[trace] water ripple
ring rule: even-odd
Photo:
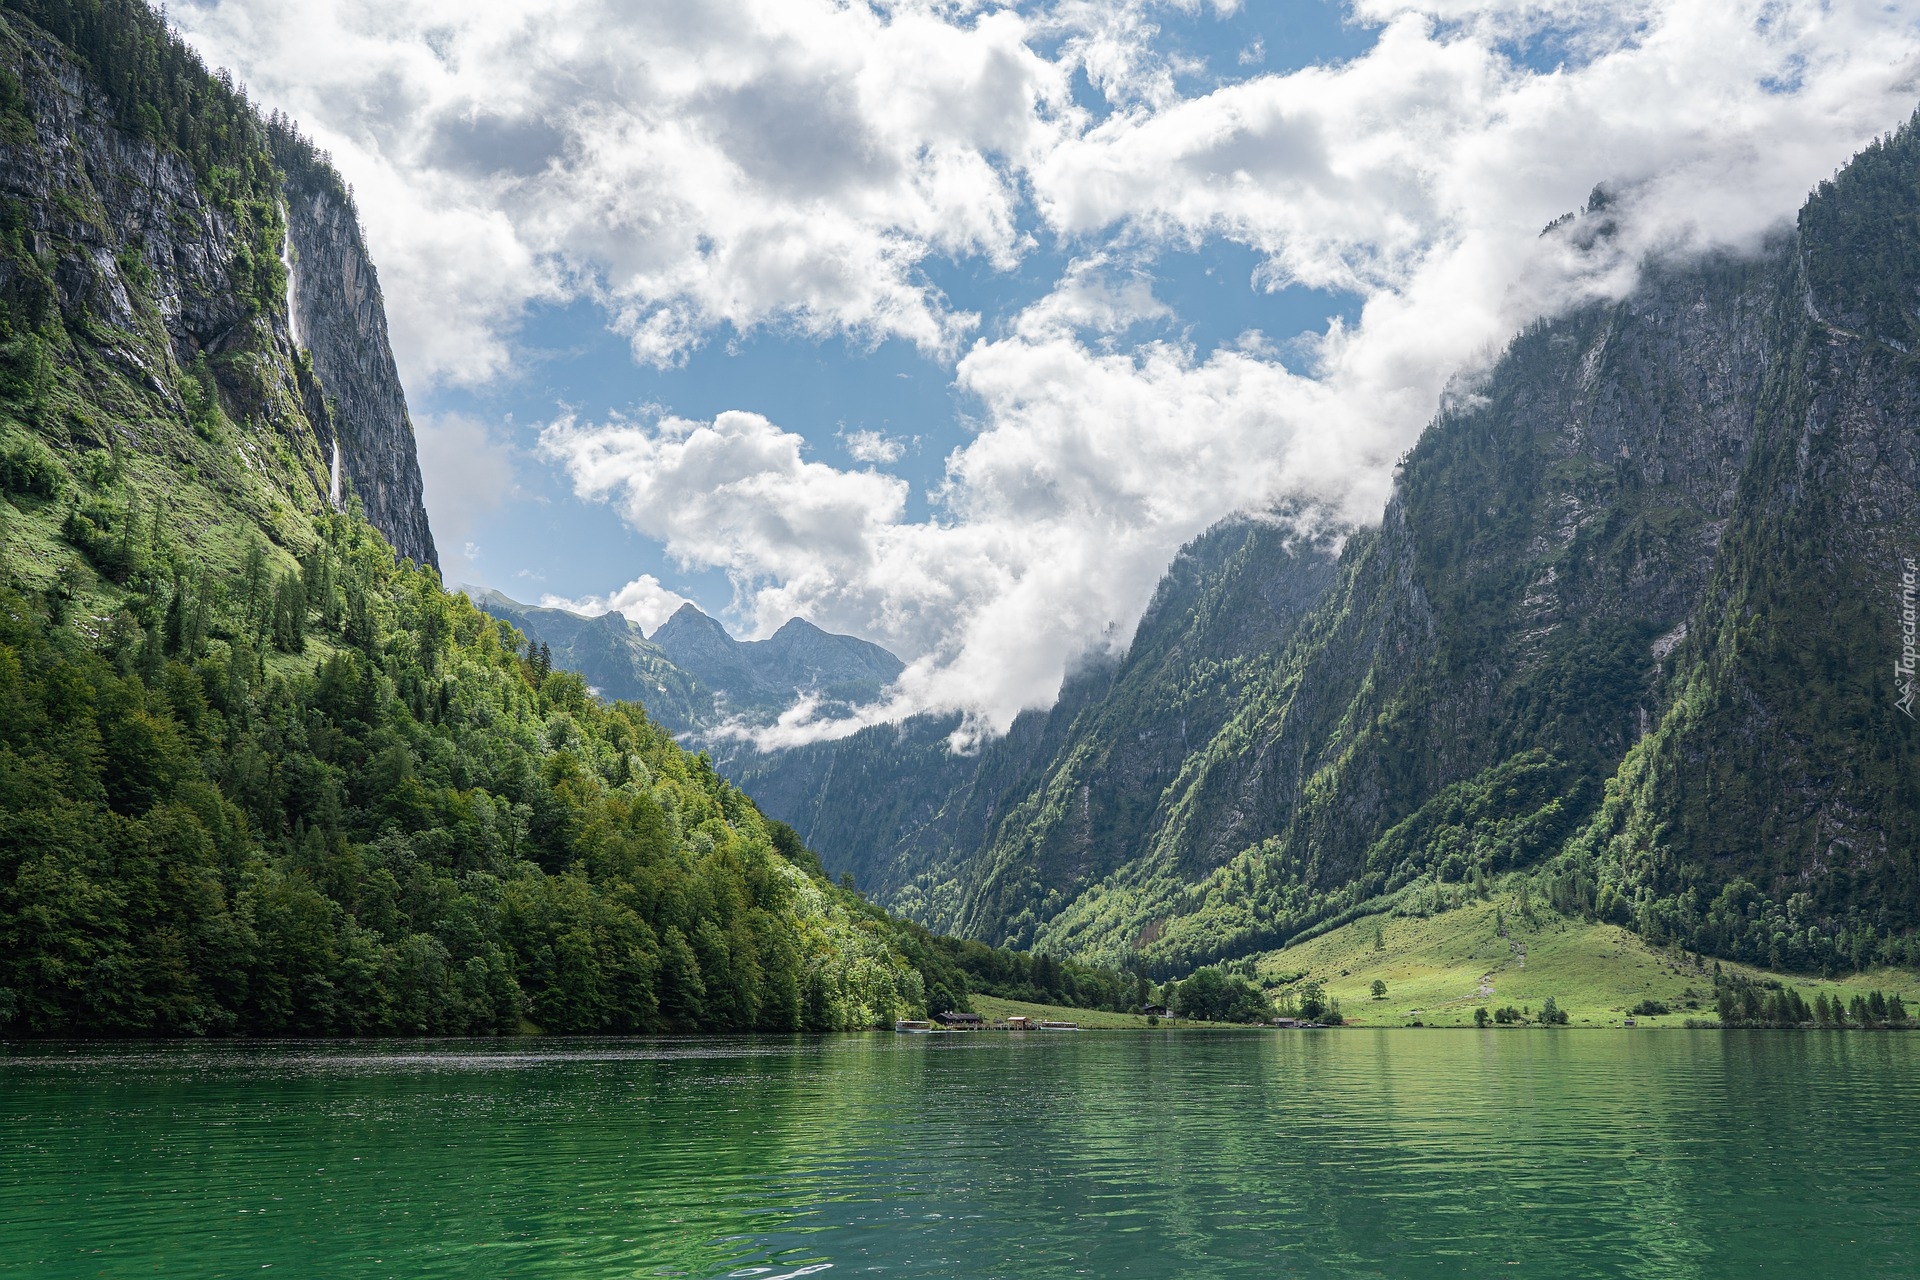
[[[236,1274],[270,1268],[334,1276],[792,1276],[880,1272],[904,1276],[1707,1277],[1779,1274],[1887,1276],[1920,1274],[1917,1038],[1842,1034],[1359,1031],[1331,1034],[716,1038],[693,1040],[6,1046],[0,1049],[0,1275]]]

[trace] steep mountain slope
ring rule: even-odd
[[[282,122],[261,122],[242,96],[139,27],[132,5],[80,5],[69,0],[7,0],[6,144],[1,159],[9,244],[0,282],[12,308],[10,349],[26,400],[40,407],[39,425],[63,448],[141,447],[148,433],[168,430],[161,419],[108,431],[105,420],[146,418],[146,397],[166,407],[160,418],[191,419],[201,443],[173,445],[176,460],[200,452],[190,484],[214,468],[240,468],[239,487],[291,486],[300,493],[254,494],[252,514],[298,524],[308,490],[328,496],[334,459],[376,526],[417,563],[435,563],[410,427],[386,340],[383,310],[341,180]],[[296,343],[287,309],[290,210],[294,240],[315,262],[296,287],[299,313],[312,317]],[[46,413],[65,372],[82,372],[72,390],[111,408],[105,415]],[[170,388],[190,371],[192,384],[178,395]],[[240,434],[220,440],[220,416]],[[272,443],[251,429],[271,427]]]
[[[6,140],[0,159],[6,228],[0,254],[11,489],[30,498],[8,530],[19,570],[34,589],[53,588],[78,611],[111,615],[121,587],[142,570],[164,494],[166,532],[210,571],[237,572],[255,531],[280,549],[315,540],[314,518],[326,509],[331,428],[320,389],[285,334],[278,181],[250,108],[228,89],[167,97],[163,85],[183,71],[180,58],[140,74],[137,39],[75,7],[8,4],[0,37]],[[97,67],[20,16],[24,9],[69,26],[76,49],[92,49]],[[50,500],[65,492],[69,471],[82,481],[77,506]],[[125,84],[117,97],[101,88],[103,65]]]
[[[1719,261],[1652,276],[1632,299],[1538,327],[1517,341],[1470,403],[1438,420],[1407,459],[1382,526],[1348,542],[1335,585],[1271,675],[1189,764],[1167,818],[1119,876],[1035,933],[1040,940],[1120,951],[1138,946],[1168,963],[1265,947],[1426,876],[1453,881],[1533,862],[1554,852],[1598,800],[1603,782],[1662,703],[1662,658],[1705,587],[1748,450],[1763,374],[1772,359],[1762,322],[1773,294],[1768,264]]]
[[[322,159],[199,62],[140,0],[6,0],[0,11],[0,1035],[493,1033],[535,1024],[556,1031],[865,1026],[924,1009],[927,998],[965,1001],[966,981],[931,940],[827,882],[801,843],[634,706],[604,706],[577,677],[528,661],[522,636],[440,588],[423,515],[410,431],[351,205]],[[333,502],[335,458],[346,475],[344,511]],[[295,311],[289,314],[287,260],[296,258]]]
[[[1208,960],[1254,953],[1384,906],[1418,888],[1530,867],[1560,906],[1752,962],[1808,968],[1907,958],[1920,914],[1920,739],[1898,683],[1912,559],[1920,554],[1914,356],[1920,288],[1920,133],[1910,124],[1816,191],[1797,221],[1756,254],[1650,265],[1633,295],[1534,326],[1437,419],[1405,461],[1381,525],[1346,538],[1337,558],[1252,544],[1241,558],[1190,548],[1220,606],[1154,607],[1118,672],[1071,680],[1044,728],[1024,724],[971,768],[945,762],[916,789],[876,733],[738,773],[886,900],[981,938],[1179,973]],[[1583,216],[1547,232],[1602,250],[1614,216],[1599,197]],[[1179,564],[1161,594],[1182,601]]]
[[[1021,715],[1006,736],[983,747],[977,758],[955,756],[946,743],[958,722],[929,716],[867,730],[844,740],[758,756],[736,755],[723,762],[727,773],[893,908],[939,927],[958,927],[980,901],[1008,901],[1024,912],[1026,891],[1047,876],[1056,899],[1113,868],[1113,855],[1141,838],[1161,795],[1193,748],[1211,736],[1331,578],[1334,560],[1326,545],[1306,543],[1276,518],[1225,522],[1183,550],[1164,577],[1124,659],[1094,658],[1068,679],[1054,707]],[[1020,833],[982,858],[1000,830]]]
[[[385,312],[376,272],[365,247],[353,201],[336,171],[283,121],[273,121],[269,131],[274,161],[281,171],[288,249],[287,303],[290,338],[309,355],[335,429],[340,473],[346,487],[361,498],[368,518],[403,557],[438,568],[438,559],[423,503],[423,485],[410,418],[388,341]]]
[[[1192,753],[1216,734],[1253,687],[1266,680],[1273,652],[1284,648],[1334,577],[1335,561],[1325,541],[1304,540],[1283,523],[1241,520],[1219,527],[1182,552],[1168,571],[1105,695],[1076,713],[1033,790],[1008,801],[994,839],[972,866],[963,931],[998,932],[1030,941],[1029,929],[1048,914],[1049,898],[1062,905],[1125,863],[1125,855],[1171,819],[1166,806],[1181,794],[1177,784]]]
[[[1737,498],[1706,590],[1672,659],[1671,697],[1656,729],[1628,754],[1597,818],[1572,846],[1556,881],[1562,900],[1659,936],[1775,967],[1839,966],[1913,954],[1912,933],[1920,924],[1920,736],[1912,700],[1915,562],[1920,556],[1920,369],[1913,352],[1920,329],[1920,239],[1913,230],[1920,199],[1920,124],[1912,123],[1859,156],[1814,195],[1775,266],[1768,330],[1774,349]]]

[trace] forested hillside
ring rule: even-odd
[[[896,952],[890,922],[821,879],[796,840],[630,705],[600,706],[576,676],[530,666],[511,631],[441,590],[429,572],[401,566],[364,522],[333,516],[300,571],[184,588],[177,547],[141,547],[157,562],[97,644],[15,592],[0,599],[0,941],[3,1025],[33,1032],[463,1033],[517,1031],[525,1019],[547,1030],[585,1032],[704,1028],[834,1028],[868,1025],[924,1007],[923,980]]]
[[[846,1028],[965,1004],[969,980],[948,946],[828,882],[800,841],[633,705],[604,705],[502,623],[440,588],[418,499],[418,465],[365,263],[300,279],[301,318],[288,309],[302,246],[340,266],[362,251],[345,185],[283,121],[263,121],[224,75],[211,75],[138,0],[8,0],[0,14],[0,840],[0,1034],[318,1034]],[[1084,979],[1085,998],[1118,998],[1119,975]]]

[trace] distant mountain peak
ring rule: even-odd
[[[857,637],[830,633],[804,618],[791,618],[766,640],[739,641],[720,622],[691,603],[684,604],[649,636],[618,612],[591,619],[570,611],[522,604],[493,589],[467,588],[477,606],[551,646],[556,667],[581,672],[604,696],[641,702],[657,720],[677,733],[699,734],[727,720],[769,723],[807,697],[849,710],[879,701],[905,665],[887,649]]]
[[[882,647],[856,637],[831,633],[802,618],[791,618],[766,640],[739,641],[719,623],[690,604],[683,606],[651,638],[676,663],[726,699],[731,707],[785,710],[806,694],[854,705],[877,701],[884,687],[897,678],[905,664]]]
[[[683,603],[662,627],[676,620],[684,619],[689,622],[697,622],[713,627],[721,627],[722,625],[692,602],[688,601]]]
[[[721,622],[707,614],[690,601],[680,606],[649,638],[656,643],[667,643],[661,637],[675,638],[684,634],[723,638],[730,643],[737,643]]]

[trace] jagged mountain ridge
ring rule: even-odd
[[[1169,604],[1197,568],[1222,602],[1260,592],[1299,603],[1283,626],[1254,627],[1190,678],[1207,710],[1176,751],[1165,750],[1176,706],[1145,655],[1208,651],[1245,605],[1188,603],[1146,619],[1121,668],[1075,675],[1051,712],[1030,714],[971,763],[939,758],[939,725],[910,725],[733,765],[737,777],[890,905],[974,937],[1180,972],[1198,962],[1264,950],[1431,886],[1528,867],[1559,904],[1722,955],[1793,968],[1909,956],[1920,909],[1920,740],[1892,682],[1904,567],[1920,550],[1920,369],[1909,352],[1920,339],[1920,251],[1909,228],[1920,205],[1920,137],[1912,124],[1855,159],[1757,254],[1651,265],[1634,294],[1529,328],[1473,391],[1438,417],[1406,460],[1381,524],[1348,537],[1336,562],[1257,547],[1236,559],[1226,529],[1189,547],[1161,590]],[[1551,233],[1596,242],[1611,220],[1599,202]]]
[[[561,609],[524,605],[496,591],[471,589],[474,602],[491,615],[513,623],[535,643],[547,643],[556,666],[580,672],[603,697],[643,702],[652,717],[673,733],[696,737],[727,722],[768,725],[804,698],[816,699],[830,713],[876,702],[904,668],[900,660],[882,647],[854,637],[832,634],[796,617],[763,641],[738,641],[717,621],[688,603],[648,636],[640,626],[614,611],[591,618]],[[715,744],[723,761],[740,748]]]
[[[687,603],[655,631],[650,640],[683,669],[701,680],[724,700],[717,713],[747,712],[791,705],[796,690],[811,694],[833,704],[854,705],[878,701],[884,688],[899,677],[905,664],[883,647],[854,637],[829,633],[798,617],[787,620],[769,639],[738,642],[718,622]]]

